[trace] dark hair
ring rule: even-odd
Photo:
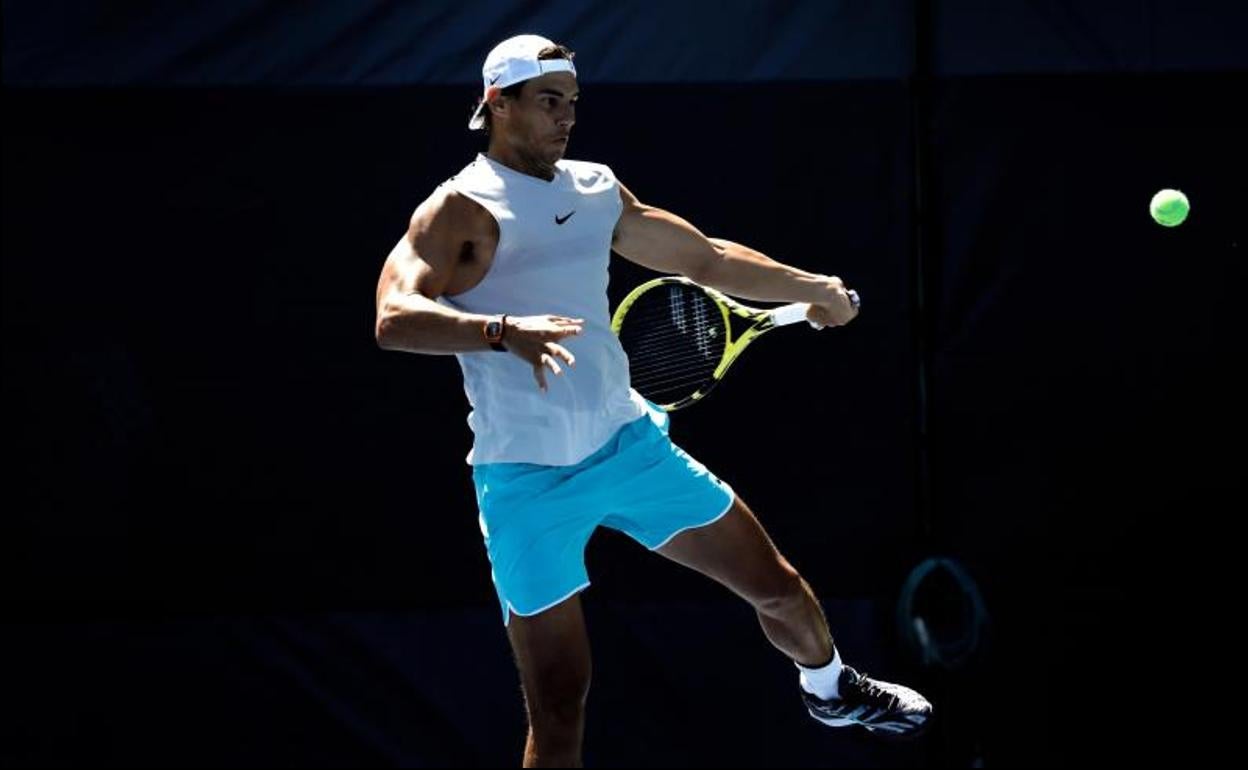
[[[542,49],[538,54],[537,60],[565,59],[569,61],[573,60],[575,53],[563,45],[556,44]],[[526,80],[506,87],[499,91],[501,95],[514,98],[519,96]],[[489,133],[491,126],[491,114],[488,106],[482,113],[484,121],[484,132]],[[474,114],[485,97],[481,97],[473,107]]]

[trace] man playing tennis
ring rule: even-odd
[[[619,529],[653,551],[713,578],[751,604],[770,642],[798,665],[800,692],[812,717],[831,726],[858,725],[879,735],[913,735],[926,725],[932,706],[913,689],[868,678],[843,664],[811,587],[777,550],[756,518],[731,488],[667,438],[667,415],[630,388],[628,361],[611,328],[606,291],[610,251],[659,272],[679,274],[728,294],[758,300],[811,303],[810,320],[826,326],[843,326],[858,314],[841,280],[786,266],[739,244],[706,237],[682,218],[639,202],[604,165],[562,159],[575,118],[578,87],[571,51],[533,34],[504,40],[490,52],[483,67],[484,95],[468,126],[489,131],[488,149],[416,208],[406,232],[386,260],[377,289],[376,341],[385,349],[457,356],[463,371],[474,441],[470,455],[481,526],[509,639],[517,661],[529,719],[525,766],[579,764],[591,662],[579,592],[589,585],[583,550],[597,525]]]

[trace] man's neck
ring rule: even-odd
[[[491,142],[486,154],[490,159],[515,171],[547,181],[554,180],[557,170],[554,164],[549,164],[537,158],[527,155],[501,143]]]

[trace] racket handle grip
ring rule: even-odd
[[[810,307],[810,303],[794,303],[775,308],[771,312],[772,317],[776,326],[784,326],[806,321]]]
[[[808,320],[808,314],[811,307],[809,303],[794,303],[776,308],[771,311],[776,326],[784,326],[804,321],[808,321],[812,327],[818,330],[825,328],[823,324]],[[846,291],[855,310],[860,306],[859,294],[853,289]]]

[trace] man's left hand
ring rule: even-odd
[[[829,276],[824,288],[825,299],[812,302],[808,317],[811,322],[820,326],[841,326],[850,322],[858,315],[859,311],[856,292],[851,297],[851,291],[847,289],[839,277]]]

